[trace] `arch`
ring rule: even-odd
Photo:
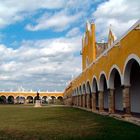
[[[118,66],[117,65],[113,65],[110,70],[108,80],[108,86],[110,89],[114,89],[114,80],[115,72],[117,71],[119,73],[121,82],[121,84],[123,80],[122,79],[121,71],[120,70]]]
[[[6,104],[7,102],[6,96],[2,95],[1,97],[0,95],[0,103],[2,104]]]
[[[74,91],[74,96],[76,96],[76,88]]]
[[[83,97],[82,90],[82,86],[80,84],[79,90],[81,97],[80,95],[81,104],[81,108],[83,105]]]
[[[89,108],[92,108],[92,93],[90,83],[88,80],[86,86],[87,84],[86,88],[87,86],[87,92],[89,95],[89,101],[88,99]]]
[[[14,104],[14,96],[10,95],[9,97],[8,95],[8,103],[10,104]]]
[[[111,69],[109,79],[109,85],[110,89],[114,89],[114,104],[115,108],[114,108],[116,112],[123,112],[123,99],[122,84],[122,77],[120,71],[120,70],[117,66],[113,66]]]
[[[33,97],[31,96],[27,96],[26,100],[28,104],[29,103],[33,103]]]
[[[103,91],[104,85],[103,81],[104,83],[104,77],[105,79],[107,83],[106,82],[107,86],[108,89],[108,85],[106,73],[103,71],[100,73],[99,80],[99,90],[102,91]]]
[[[62,100],[63,100],[63,97],[62,96],[58,96],[57,99]]]
[[[84,82],[83,87],[83,94],[86,94],[86,86]]]
[[[76,92],[77,90],[77,95],[79,95],[79,90],[77,86],[76,90],[77,88]]]
[[[79,92],[81,96],[82,94],[82,88],[80,84],[79,88]]]
[[[95,100],[96,104],[95,102],[96,106],[96,109],[99,109],[99,95],[98,86],[97,79],[94,75],[92,83],[92,88],[93,92],[95,95]]]
[[[104,72],[103,71],[100,75],[99,84],[99,90],[103,92],[103,104],[104,110],[108,111],[109,107],[109,93],[107,85],[107,81],[106,76]]]
[[[84,82],[83,87],[83,97],[84,107],[87,107],[87,101],[86,90],[86,86]]]
[[[74,91],[74,96],[76,96],[77,92],[76,87]]]
[[[95,76],[93,76],[92,83],[92,92],[96,92],[96,88],[98,89],[99,86],[98,85],[97,77]],[[96,87],[96,86],[97,86],[98,87]]]
[[[57,100],[57,104],[63,104],[63,97],[62,96],[58,96],[56,102]]]
[[[123,70],[123,85],[128,86],[130,85],[130,74],[132,65],[135,60],[140,66],[140,59],[137,55],[133,54],[132,54],[128,56],[125,62]]]
[[[129,60],[126,66],[126,71],[125,69],[124,77],[126,78],[125,81],[127,78],[130,85],[130,108],[132,113],[139,113],[140,115],[140,92],[139,94],[140,88],[140,66],[139,61],[135,60],[133,59],[135,58],[133,58]],[[124,84],[129,84],[127,83],[126,83]]]
[[[42,103],[44,104],[48,103],[48,98],[47,100],[48,97],[47,96],[43,96],[42,99]]]

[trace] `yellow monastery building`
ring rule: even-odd
[[[34,104],[37,96],[37,93],[32,91],[17,91],[13,92],[0,92],[0,103],[5,104],[7,103],[12,104],[26,104],[30,103]],[[39,92],[39,97],[42,103],[53,103],[51,104],[57,103],[62,104],[63,102],[63,92]]]
[[[108,37],[108,43],[100,43],[96,42],[95,33],[95,24],[87,22],[85,34],[82,40],[82,48],[81,52],[82,58],[82,72],[79,76],[72,80],[66,88],[64,92],[64,102],[65,104],[83,108],[90,110],[94,112],[105,112],[109,114],[122,114],[127,116],[132,115],[136,115],[140,114],[140,19],[121,37],[115,41],[115,37],[110,29]]]

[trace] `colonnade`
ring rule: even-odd
[[[135,115],[140,114],[140,63],[139,59],[133,58],[130,59],[126,60],[126,64],[124,67],[123,74],[120,70],[119,67],[115,66],[116,65],[112,66],[108,75],[104,72],[101,72],[99,78],[97,79],[98,78],[94,75],[92,81],[85,81],[74,89],[72,95],[72,104],[75,106],[86,108],[92,110],[93,112],[95,111],[112,113],[127,114]]]
[[[34,104],[36,99],[36,95],[35,97],[31,96],[26,96],[28,97],[24,96],[14,96],[10,95],[10,96],[3,95],[1,96],[0,97],[0,103],[3,104],[26,104],[30,103]],[[44,96],[42,97],[40,96],[41,103],[47,104],[48,103],[53,104],[57,102],[63,102],[63,97],[61,96],[56,97],[54,96],[48,96],[50,97]]]

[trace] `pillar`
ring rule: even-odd
[[[81,95],[79,95],[79,106],[81,106]]]
[[[75,105],[75,96],[73,96],[73,105]]]
[[[130,86],[124,86],[123,91],[123,107],[124,111],[126,114],[130,114],[131,113],[130,106]]]
[[[8,97],[6,97],[6,104],[8,104]]]
[[[87,93],[84,94],[85,98],[85,106],[84,106],[86,109],[87,105]]]
[[[83,95],[81,95],[81,108],[83,105]]]
[[[115,111],[114,97],[114,89],[110,89],[109,92],[109,113],[114,113]]]
[[[73,96],[73,104],[75,107],[75,96]]]
[[[74,96],[75,100],[75,106],[77,106],[77,96]]]
[[[96,111],[96,99],[94,91],[92,94],[92,110],[93,112]]]
[[[18,102],[16,98],[14,98],[14,104],[18,103]]]
[[[104,111],[104,100],[103,91],[100,91],[99,94],[99,111]]]
[[[80,104],[80,95],[78,95],[78,107]]]
[[[81,95],[83,96],[83,107],[85,107],[85,94]]]
[[[87,103],[87,107],[89,110],[90,106],[90,94],[88,94],[86,95]]]
[[[28,100],[26,98],[24,104],[27,104],[28,102]]]
[[[76,106],[78,106],[79,102],[78,95],[76,97]]]

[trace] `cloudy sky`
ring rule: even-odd
[[[66,85],[66,83],[81,72],[81,58],[80,53],[81,47],[81,39],[83,35],[85,29],[85,25],[87,20],[94,21],[96,24],[96,37],[99,42],[103,39],[107,40],[108,28],[111,23],[113,30],[117,37],[121,36],[124,32],[140,18],[140,0],[68,0],[0,0],[0,90],[16,90],[20,87],[22,87],[26,90],[30,90],[57,91],[62,91]]]

